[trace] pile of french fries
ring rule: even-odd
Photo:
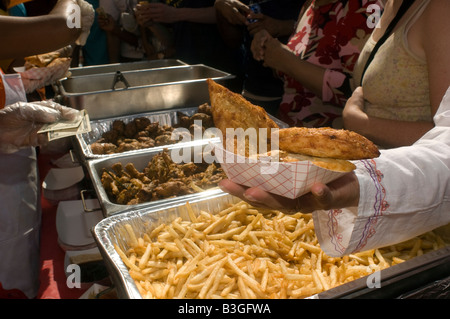
[[[244,202],[239,202],[215,214],[203,211],[196,214],[187,202],[186,207],[188,217],[186,221],[179,217],[169,223],[159,225],[148,233],[138,235],[129,223],[124,225],[126,247],[115,244],[115,249],[129,270],[130,274],[143,298],[204,298],[208,299],[219,298],[261,299],[266,298],[305,298],[378,271],[425,253],[445,246],[445,242],[433,232],[428,233],[400,244],[380,249],[372,250],[337,258],[327,256],[321,249],[314,231],[312,215],[299,213],[289,216],[278,211],[255,208]]]

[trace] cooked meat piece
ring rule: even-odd
[[[191,118],[192,123],[196,123],[193,121],[201,121],[201,125],[206,129],[214,126],[214,122],[213,121],[212,116],[204,113],[195,113]]]
[[[136,122],[132,121],[125,125],[124,136],[128,138],[132,138],[136,135],[138,131],[136,126]]]
[[[145,117],[141,117],[134,119],[134,123],[135,121],[137,131],[140,131],[145,130],[147,126],[151,123],[150,119],[149,119]]]
[[[166,145],[170,144],[174,144],[175,142],[176,141],[171,139],[171,135],[164,134],[164,135],[157,136],[155,140],[155,145],[158,146]]]
[[[93,154],[100,154],[98,155],[105,154],[110,154],[115,152],[117,148],[117,146],[111,143],[102,143],[96,142],[90,145]]]
[[[192,122],[189,116],[184,115],[179,117],[179,125],[180,127],[189,128],[189,127],[192,123]]]
[[[195,137],[197,133],[198,136],[200,131],[201,135],[202,137],[205,130],[206,129],[202,126],[200,126],[194,123],[189,128],[190,133]]]
[[[138,171],[135,167],[133,163],[128,163],[125,165],[125,169],[127,173],[128,173],[131,178],[136,178],[141,179],[145,174],[141,172]]]
[[[141,130],[143,131],[139,131],[135,136],[135,138],[139,140],[139,138],[143,137],[148,138],[150,137],[150,132],[149,132],[145,130]]]
[[[157,122],[152,122],[154,123],[150,123],[145,129],[148,133],[149,131],[150,136],[155,136],[159,130],[159,123]]]
[[[104,132],[102,135],[102,136],[105,140],[107,142],[114,144],[116,144],[118,139],[120,136],[119,132],[115,130],[109,130],[111,131]]]
[[[131,139],[126,139],[118,146],[117,151],[120,152],[124,152],[128,151],[139,150],[140,148],[140,144],[137,140]]]
[[[181,167],[181,169],[183,172],[185,176],[190,176],[196,173],[198,168],[196,164],[192,162],[184,164]]]
[[[155,145],[155,140],[149,137],[139,137],[138,140],[140,142],[141,148],[147,148],[154,147]]]
[[[169,125],[165,124],[167,125],[163,125],[162,128],[162,129],[164,132],[163,134],[169,133],[173,131],[173,127]]]
[[[112,124],[112,130],[116,131],[118,135],[123,135],[124,133],[125,127],[125,123],[121,120],[114,120]]]
[[[154,193],[153,192],[156,186],[157,185],[151,182],[146,184],[139,190],[139,191],[136,196],[138,203],[143,203],[147,202],[152,201],[154,197]]]
[[[201,105],[198,108],[198,113],[204,113],[212,116],[211,107],[212,106],[207,103],[205,103]]]
[[[193,193],[194,192],[181,181],[170,181],[165,183],[164,183],[155,188],[155,192],[157,197],[160,198],[169,198],[175,196],[184,195]]]

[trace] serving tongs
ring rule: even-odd
[[[128,89],[130,86],[128,82],[124,76],[121,72],[122,71],[116,71],[116,73],[115,73],[112,85],[112,90],[116,90],[116,85],[120,82],[122,82],[125,86],[126,87],[121,89]]]

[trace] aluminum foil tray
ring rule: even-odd
[[[88,133],[80,134],[74,137],[74,143],[75,152],[79,160],[83,163],[91,159],[96,159],[107,158],[111,156],[110,154],[94,154],[89,146],[103,135],[102,134],[110,130],[114,121],[117,120],[122,120],[125,124],[135,119],[135,118],[144,117],[148,118],[152,122],[158,122],[162,125],[171,125],[178,124],[178,120],[177,113],[179,112],[189,116],[195,115],[199,107],[190,107],[188,108],[179,108],[170,110],[149,112],[145,113],[134,114],[126,116],[116,117],[105,119],[95,120],[90,122],[92,130]],[[288,125],[272,116],[270,116],[279,126],[281,128],[286,128]],[[150,150],[154,148],[148,148],[139,150],[123,152],[119,154],[132,154],[141,152],[143,150]]]
[[[130,276],[127,268],[114,248],[115,243],[124,251],[128,248],[123,230],[124,224],[130,224],[137,235],[141,235],[155,228],[162,223],[168,223],[180,216],[185,219],[189,219],[185,206],[186,200],[179,200],[166,207],[149,207],[142,209],[135,209],[103,219],[93,228],[92,232],[116,288],[119,298],[130,299],[143,299]],[[308,299],[346,299],[369,298],[402,298],[403,294],[440,279],[449,277],[450,271],[450,247],[447,246],[385,269],[380,272],[380,287],[369,288],[368,281],[372,280],[367,276],[353,281],[313,296]],[[191,199],[189,203],[195,212],[202,210],[207,212],[216,213],[224,209],[227,205],[237,203],[240,199],[221,192]]]
[[[97,224],[92,231],[109,273],[114,283],[117,290],[118,297],[124,299],[142,299],[142,298],[133,280],[130,276],[128,270],[115,250],[113,245],[115,244],[124,249],[128,248],[125,237],[120,235],[125,224],[130,224],[137,234],[144,233],[154,228],[163,223],[167,223],[180,216],[187,219],[188,217],[185,207],[186,200],[179,200],[164,208],[149,208],[137,210],[133,210],[117,215],[106,218]],[[222,209],[228,204],[237,203],[239,199],[222,192],[217,193],[188,200],[195,212],[202,210],[212,212],[216,212]]]
[[[91,132],[77,135],[74,139],[74,147],[81,162],[85,162],[90,159],[96,159],[107,158],[111,156],[110,154],[94,154],[89,146],[101,137],[103,133],[109,131],[112,127],[113,122],[116,120],[121,120],[126,124],[139,117],[147,117],[152,123],[157,122],[161,125],[173,125],[178,123],[177,111],[189,116],[191,116],[197,112],[198,107],[193,107],[191,108],[181,108],[170,110],[152,112],[142,113],[105,119],[95,120],[90,122],[91,126]],[[150,150],[154,148],[149,148],[132,151],[130,151],[119,153],[127,155],[137,153],[138,153],[144,150]]]
[[[182,143],[159,147],[155,147],[150,150],[138,152],[131,154],[122,154],[112,155],[107,158],[90,160],[86,163],[86,167],[99,202],[104,216],[107,217],[130,210],[148,207],[164,207],[180,200],[184,202],[223,192],[217,188],[210,189],[203,192],[143,203],[132,205],[122,205],[112,202],[109,198],[101,182],[101,175],[104,168],[109,168],[115,163],[120,162],[124,165],[128,163],[133,163],[137,170],[141,170],[147,166],[153,156],[162,152],[164,148],[178,152],[184,151],[191,152],[203,152],[205,146],[209,146],[210,140],[204,140]]]

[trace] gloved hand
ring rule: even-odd
[[[89,3],[83,0],[77,0],[77,2],[80,8],[81,18],[81,26],[82,32],[76,42],[77,45],[84,46],[88,37],[90,33],[90,30],[95,18],[95,11],[92,5]]]
[[[39,129],[46,123],[52,123],[61,119],[72,120],[79,114],[78,110],[61,105],[53,101],[41,101],[37,102],[18,102],[7,106],[0,110],[0,152],[7,153],[17,152],[20,148],[28,146],[42,146],[48,143],[47,134],[38,134]]]

